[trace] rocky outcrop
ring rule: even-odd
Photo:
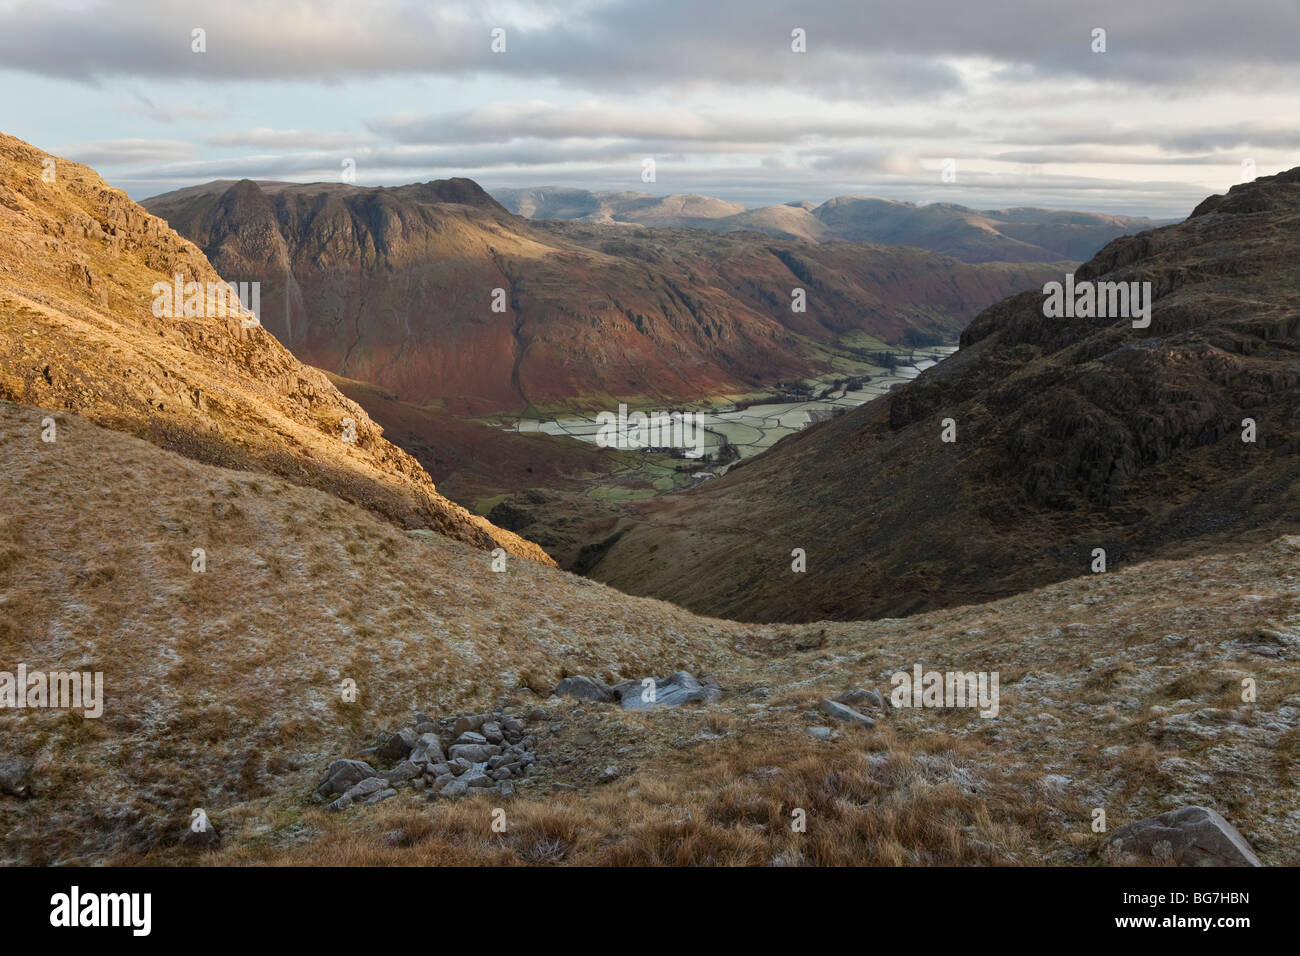
[[[686,671],[679,671],[663,679],[646,678],[626,680],[612,686],[590,677],[578,675],[564,678],[555,686],[554,695],[604,703],[618,702],[624,710],[647,710],[657,708],[671,709],[690,703],[711,703],[722,698],[721,688],[712,679],[702,682]]]
[[[1225,818],[1212,809],[1200,806],[1186,807],[1122,826],[1110,832],[1102,843],[1100,854],[1103,859],[1115,865],[1147,865],[1257,867],[1262,865],[1249,844]]]

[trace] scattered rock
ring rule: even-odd
[[[451,733],[453,738],[457,738],[465,733],[478,730],[487,719],[487,715],[464,715],[457,717],[452,727]]]
[[[845,705],[828,699],[823,699],[819,705],[820,713],[842,722],[855,724],[867,728],[872,728],[876,725],[873,719],[860,713]]]
[[[316,790],[318,797],[323,798],[343,793],[362,780],[376,776],[375,770],[368,764],[362,761],[342,759],[333,762],[327,767],[323,780]]]
[[[612,688],[600,681],[589,677],[578,675],[564,678],[557,684],[553,693],[557,696],[600,702],[611,702],[615,700],[616,696]]]
[[[531,776],[540,764],[534,752],[535,734],[528,733],[522,717],[498,709],[489,714],[471,714],[445,719],[439,724],[425,714],[416,714],[415,726],[378,736],[378,746],[369,749],[377,760],[387,760],[410,745],[407,758],[398,758],[392,769],[380,770],[360,760],[338,760],[331,763],[317,791],[318,801],[338,797],[324,809],[335,812],[363,802],[367,806],[389,798],[399,785],[408,784],[414,789],[451,797],[489,789],[512,796],[516,791],[515,779]],[[444,752],[442,740],[456,741]],[[548,763],[551,757],[543,755],[542,763]]]
[[[438,764],[444,762],[446,758],[442,748],[441,740],[436,733],[429,732],[421,735],[416,741],[410,753],[410,761],[416,764]]]
[[[650,690],[639,680],[620,682],[621,706],[626,710],[644,710],[657,707],[674,708],[689,703],[707,703],[719,700],[723,696],[720,687],[714,682],[703,683],[687,672],[680,671],[662,680],[655,680],[652,700],[644,700]]]
[[[350,807],[353,803],[352,798],[345,795],[326,805],[323,809],[327,812],[340,812]]]
[[[0,793],[20,798],[26,798],[31,796],[29,777],[32,766],[31,762],[24,758],[14,757],[0,760]]]
[[[405,730],[393,734],[381,736],[375,754],[378,759],[385,761],[393,761],[405,759],[412,751],[416,739],[413,731]]]
[[[1100,849],[1101,858],[1114,865],[1133,865],[1144,863],[1183,866],[1263,866],[1249,845],[1233,826],[1216,811],[1202,806],[1193,806],[1178,809],[1116,828],[1105,838]]]
[[[453,760],[463,759],[475,763],[485,762],[500,753],[501,749],[498,745],[484,744],[459,744],[451,747],[449,753]]]
[[[343,794],[352,801],[371,795],[388,787],[388,781],[382,778],[371,777],[358,782]]]
[[[831,739],[832,733],[831,728],[823,726],[816,726],[809,728],[810,735],[819,740],[827,740]]]
[[[876,690],[859,688],[847,692],[836,698],[837,702],[856,708],[866,706],[879,710],[884,710],[884,699]]]
[[[392,770],[384,771],[384,777],[388,780],[390,785],[394,785],[421,778],[424,772],[422,767],[408,760],[400,761]]]
[[[206,826],[201,829],[196,830],[192,827],[187,828],[180,841],[183,846],[195,849],[213,849],[221,843],[221,836],[211,821],[207,820]]]

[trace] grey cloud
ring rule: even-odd
[[[1258,70],[1294,67],[1300,8],[1290,0],[1181,0],[1176,9],[1109,0],[1067,7],[1030,0],[972,3],[967,0],[839,0],[796,8],[781,0],[668,0],[560,4],[535,22],[517,22],[466,1],[429,7],[392,0],[373,0],[364,10],[333,0],[278,5],[231,0],[219,6],[171,0],[162,4],[133,0],[91,0],[78,12],[29,0],[0,8],[0,62],[10,68],[87,80],[114,75],[161,76],[196,79],[287,78],[339,79],[361,75],[494,73],[519,77],[552,77],[597,88],[704,83],[803,87],[843,97],[907,98],[958,90],[961,78],[945,59],[976,56],[1004,64],[1003,82],[1028,83],[1045,75],[1068,74],[1105,82],[1134,81],[1172,85],[1259,83]],[[496,25],[507,29],[507,53],[491,54],[488,31]],[[789,32],[795,26],[807,30],[808,53],[791,53]],[[191,53],[190,30],[207,29],[208,53]],[[1090,52],[1092,28],[1107,29],[1108,52]]]
[[[258,128],[254,130],[217,133],[208,136],[205,142],[215,146],[229,147],[246,146],[276,148],[305,148],[318,150],[364,146],[373,140],[373,136],[366,133],[331,132],[307,130],[277,130],[266,128]]]
[[[198,152],[192,144],[179,140],[119,139],[69,145],[57,147],[52,151],[73,161],[92,166],[116,166],[155,163],[169,156],[195,156]]]
[[[366,128],[404,143],[503,143],[519,138],[559,139],[580,137],[661,138],[681,142],[700,141],[760,144],[792,141],[813,137],[955,137],[970,134],[956,123],[922,124],[864,122],[861,117],[743,116],[733,112],[710,112],[639,108],[634,105],[587,104],[562,108],[548,103],[500,103],[474,110],[423,117],[384,117],[367,121]]]

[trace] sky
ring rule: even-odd
[[[1300,4],[1297,0],[889,0],[704,0],[561,0],[551,3],[366,0],[229,0],[208,4],[176,0],[0,0],[0,130],[90,167],[136,199],[215,179],[240,178],[392,185],[466,175],[489,189],[543,186],[711,195],[753,206],[854,195],[991,208],[1038,206],[1170,218],[1186,216],[1201,199],[1247,179],[1300,166]]]

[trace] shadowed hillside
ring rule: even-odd
[[[1151,282],[1154,304],[1149,328],[1135,329],[1127,318],[1046,318],[1041,292],[1021,293],[987,310],[966,329],[959,352],[896,391],[842,417],[794,435],[697,490],[627,507],[642,523],[624,528],[591,573],[629,592],[659,596],[703,612],[754,620],[876,617],[982,601],[1091,571],[1094,549],[1104,548],[1109,565],[1239,547],[1300,525],[1300,313],[1296,306],[1300,283],[1295,250],[1300,237],[1300,169],[1239,186],[1206,201],[1183,223],[1116,240],[1076,272],[1077,279]],[[807,573],[790,570],[795,547],[807,550]],[[940,440],[946,419],[955,427],[955,442]],[[1242,441],[1251,419],[1256,441]]]

